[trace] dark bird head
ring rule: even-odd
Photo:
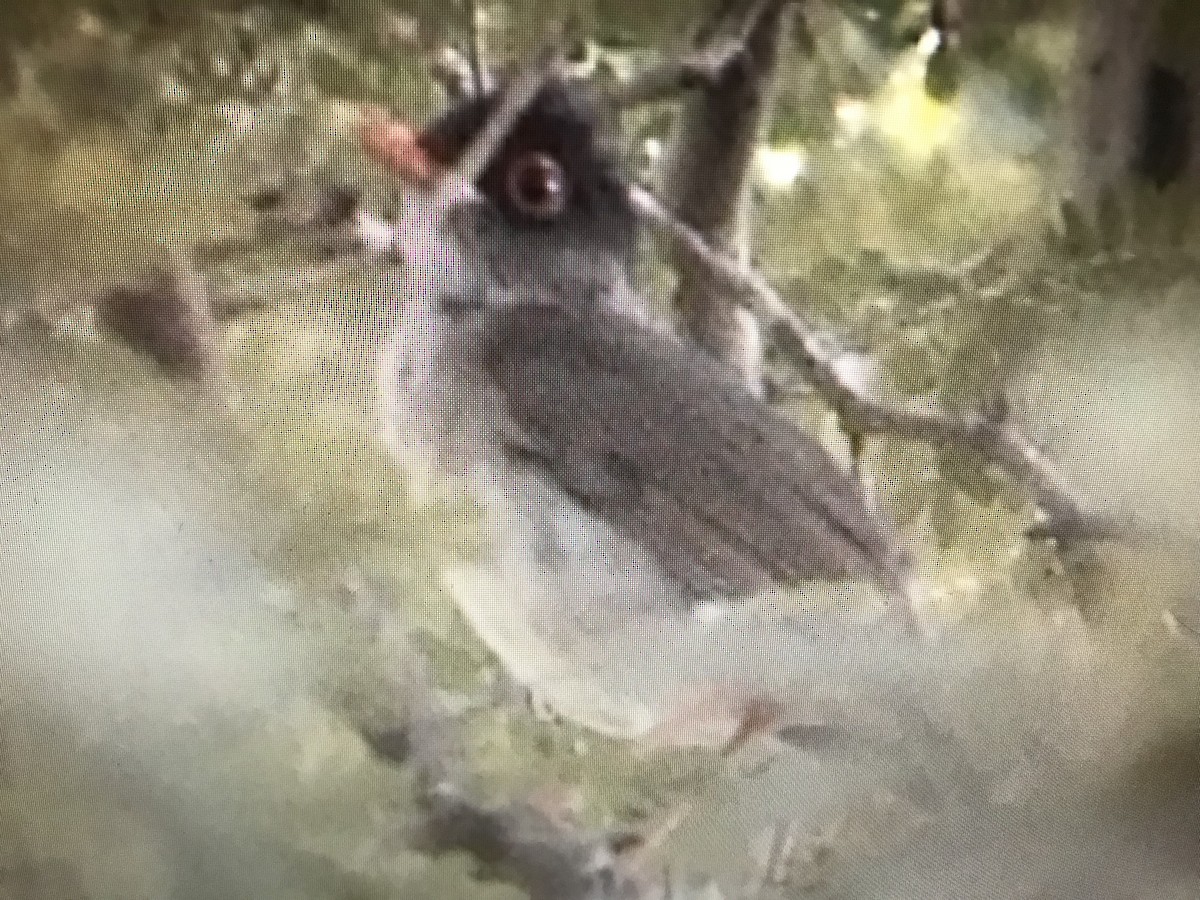
[[[606,134],[597,105],[582,84],[557,80],[548,83],[520,115],[475,184],[486,202],[484,211],[474,218],[480,240],[470,242],[483,251],[499,281],[506,284],[535,284],[544,288],[586,280],[611,281],[613,268],[626,275],[636,256],[638,233],[637,218],[629,202],[617,155]],[[413,139],[413,149],[398,168],[427,178],[455,165],[495,110],[502,96],[493,93],[461,102],[430,122]]]

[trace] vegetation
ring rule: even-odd
[[[267,239],[245,198],[279,181],[353,179],[384,206],[396,188],[359,150],[356,114],[368,102],[422,120],[446,99],[431,72],[429,47],[463,42],[465,15],[456,3],[308,0],[278,3],[42,0],[0,6],[0,288],[3,445],[11,477],[0,489],[3,568],[13,573],[0,607],[0,897],[520,897],[460,855],[419,854],[408,840],[413,774],[374,756],[353,726],[391,721],[410,704],[397,659],[416,651],[457,716],[472,768],[491,797],[553,788],[592,825],[654,825],[687,808],[664,853],[681,871],[737,883],[753,879],[760,850],[736,825],[771,788],[769,752],[732,762],[713,747],[648,750],[537,715],[521,701],[454,607],[441,576],[449,560],[475,558],[474,511],[450,497],[430,502],[407,483],[375,438],[372,359],[362,340],[388,276],[356,260],[316,257],[297,241]],[[777,111],[756,171],[754,258],[791,304],[872,362],[883,395],[975,410],[1002,393],[1081,493],[1189,531],[1200,524],[1194,401],[1200,382],[1200,262],[1188,228],[1113,234],[1079,224],[1062,205],[1073,25],[1066,3],[1032,16],[1016,2],[995,15],[999,37],[965,58],[952,96],[927,93],[921,3],[812,3],[782,73]],[[984,890],[1022,851],[1003,810],[1016,806],[1056,860],[1027,884],[1087,883],[1077,842],[1109,847],[1103,806],[1171,805],[1195,789],[1200,653],[1186,626],[1195,604],[1195,561],[1158,545],[1058,548],[1025,536],[1035,516],[1020,487],[963,454],[889,438],[868,440],[861,465],[917,547],[935,619],[1040,652],[1037,677],[1071,695],[1071,666],[1087,667],[1092,690],[1053,734],[1088,773],[1055,768],[1012,779],[1013,797],[976,808],[965,784],[995,775],[973,744],[930,790],[944,798],[940,819],[880,787],[833,809],[810,797],[798,853],[767,896],[1067,896]],[[234,402],[224,406],[93,328],[91,300],[183,248],[241,247],[197,258],[215,293],[251,310],[223,327],[221,343]],[[567,18],[590,39],[597,66],[640,67],[675,51],[696,13],[689,4],[541,0],[488,6],[487,48],[508,59],[537,42],[542,22]],[[1043,732],[1062,708],[1050,701],[1028,722],[1027,660],[941,722],[945,741]],[[981,883],[955,882],[970,867],[951,854],[936,892],[892,856],[954,834],[971,821],[1000,849],[971,846]],[[663,105],[628,113],[629,164],[647,176],[671,118]],[[1188,896],[1198,882],[1163,865],[1117,896]],[[788,779],[863,778],[876,757],[790,764]],[[245,620],[210,612],[139,611],[130,598],[146,593],[248,610]],[[827,407],[801,399],[794,412],[838,449],[843,443]],[[41,695],[65,659],[81,660],[61,703]],[[661,301],[671,276],[652,260],[647,282]],[[133,577],[146,558],[184,575]],[[896,766],[938,769],[891,747]],[[1085,795],[1077,821],[1058,811]],[[60,616],[74,638],[53,638]],[[263,623],[281,609],[286,628]]]

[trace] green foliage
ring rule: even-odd
[[[355,102],[379,102],[419,116],[439,97],[419,57],[386,36],[385,17],[404,14],[461,42],[461,9],[433,3],[277,3],[246,9],[232,0],[190,5],[111,0],[84,16],[74,2],[0,5],[0,30],[20,40],[11,95],[0,103],[0,309],[50,312],[160,258],[163,247],[254,237],[254,224],[241,199],[264,177],[294,171],[380,178],[358,152],[352,128]],[[881,393],[898,402],[930,400],[964,411],[986,407],[1032,369],[1051,386],[1067,376],[1043,352],[1052,338],[1087,351],[1095,322],[1119,321],[1131,308],[1193,334],[1200,314],[1197,260],[1187,247],[1135,246],[1123,220],[1097,231],[1054,199],[1053,152],[977,151],[961,124],[927,148],[911,148],[872,121],[862,134],[846,125],[837,101],[858,101],[872,114],[926,78],[896,87],[922,4],[844,2],[811,24],[812,48],[788,58],[770,142],[803,144],[807,169],[788,190],[761,189],[754,250],[765,272],[797,308],[876,362]],[[262,300],[273,308],[227,329],[224,348],[241,403],[208,441],[221,462],[239,471],[240,515],[260,524],[256,554],[306,598],[300,615],[328,624],[347,593],[377,594],[401,613],[442,684],[468,697],[483,692],[492,662],[438,587],[442,564],[475,553],[474,511],[449,503],[418,505],[373,433],[370,361],[349,354],[346,322],[366,315],[378,289],[369,274],[316,263],[287,248],[251,252],[209,272],[219,286]],[[972,457],[885,438],[868,440],[861,466],[919,546],[923,567],[958,612],[1003,620],[1020,610],[1086,605],[1124,609],[1122,622],[1154,620],[1164,591],[1107,582],[1100,564],[1085,581],[1048,548],[1022,538],[1032,515],[1022,491]],[[712,754],[698,751],[635,759],[628,749],[504,706],[469,713],[469,739],[490,788],[513,793],[552,776],[582,788],[593,820],[652,818],[680,801],[729,789]],[[1006,105],[1051,131],[1064,84],[1066,29],[1052,20],[1011,28],[965,56],[925,112],[938,124],[977,103],[985,76],[1005,75]],[[344,885],[330,858],[352,858],[354,818],[371,805],[370,792],[397,776],[379,774],[347,731],[299,714],[298,723],[241,752],[273,761],[293,739],[324,759],[354,759],[298,812],[294,830],[322,848],[308,861],[314,882]],[[501,52],[527,47],[547,20],[569,20],[601,42],[613,65],[640,65],[682,42],[696,10],[687,4],[542,0],[496,9],[490,37]],[[71,323],[63,334],[20,333],[21,351],[39,359],[42,378],[172,423],[191,414],[147,363]],[[355,896],[461,896],[481,889],[466,861],[402,858],[386,871],[359,872]],[[329,688],[347,708],[362,703],[384,679],[389,648],[351,634],[338,647],[360,666]],[[671,120],[661,107],[628,116],[639,137],[664,135]],[[1106,427],[1101,417],[1079,439],[1102,446]],[[1012,3],[995,20],[1027,14],[1029,4]],[[812,404],[797,412],[816,422],[825,411]],[[1177,765],[1190,762],[1182,739]]]

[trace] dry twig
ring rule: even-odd
[[[525,889],[533,900],[647,900],[662,894],[622,865],[608,836],[563,824],[531,804],[485,805],[468,798],[455,786],[445,782],[431,790],[425,799],[426,815],[420,829],[421,848],[441,852],[459,850],[468,852],[484,866],[487,874]]]
[[[543,798],[490,803],[480,801],[459,723],[438,691],[425,656],[409,641],[406,630],[386,621],[375,595],[358,584],[349,584],[350,609],[379,644],[388,663],[383,716],[374,715],[358,723],[358,731],[381,760],[409,765],[417,780],[419,814],[407,829],[416,848],[429,853],[463,851],[476,859],[484,876],[519,886],[535,900],[655,900],[663,896],[654,881],[643,876],[636,853],[648,845],[641,833],[588,830],[545,798],[557,799],[560,792],[551,789]]]
[[[448,203],[473,191],[472,184],[488,165],[520,116],[541,91],[548,81],[554,78],[562,69],[562,56],[558,40],[550,40],[536,53],[531,63],[506,86],[500,103],[489,116],[486,124],[465,150],[453,168],[442,174],[434,187],[434,195],[443,202]]]
[[[771,340],[798,367],[815,389],[836,410],[848,426],[861,433],[888,433],[944,448],[969,449],[1025,485],[1047,519],[1038,527],[1043,535],[1063,539],[1130,537],[1155,533],[1159,530],[1130,518],[1093,513],[1071,490],[1047,458],[1003,416],[957,415],[946,412],[899,408],[864,396],[840,374],[828,349],[816,336],[816,332],[795,313],[761,275],[713,248],[698,232],[679,220],[643,187],[630,188],[630,198],[641,216],[693,265],[704,271],[717,289],[757,315]]]
[[[615,107],[622,108],[669,99],[685,91],[719,83],[727,71],[743,58],[745,50],[743,41],[736,38],[694,51],[677,60],[665,63],[635,74],[628,80],[608,90],[607,98]]]
[[[698,53],[712,52],[719,59],[731,33],[738,50],[731,61],[712,72],[712,79],[683,102],[661,180],[664,203],[711,244],[743,261],[749,259],[749,171],[765,125],[770,118],[780,54],[796,8],[790,0],[721,1],[697,34]],[[680,313],[681,325],[697,344],[741,374],[757,391],[763,388],[763,356],[758,324],[701,272],[694,272],[686,255],[672,253],[672,261],[680,275],[673,302]]]

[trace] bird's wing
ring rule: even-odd
[[[489,315],[482,329],[483,367],[502,399],[511,454],[544,473],[600,517],[652,549],[667,570],[699,592],[745,593],[803,578],[869,577],[900,591],[909,564],[886,520],[867,502],[858,483],[841,470],[819,443],[746,390],[723,365],[672,335],[600,304],[581,309],[540,302],[508,304]]]

